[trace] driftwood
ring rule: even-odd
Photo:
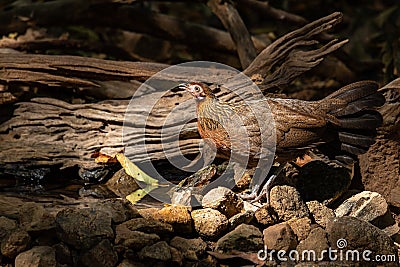
[[[30,101],[17,103],[12,118],[0,124],[0,160],[3,164],[2,169],[12,170],[16,166],[58,166],[63,168],[77,165],[81,166],[93,162],[92,156],[95,151],[100,151],[110,155],[123,149],[121,137],[128,100],[111,100],[89,104],[71,104],[60,100],[45,98],[35,98]],[[177,68],[174,72],[161,74],[158,79],[170,81],[170,87],[141,92],[140,104],[131,108],[130,112],[136,114],[137,121],[129,121],[127,126],[133,128],[128,138],[129,143],[135,146],[134,161],[146,160],[149,154],[152,160],[164,159],[167,154],[174,156],[180,153],[188,155],[197,154],[199,139],[194,120],[187,122],[182,114],[194,114],[193,102],[187,102],[190,96],[178,90],[167,91],[182,81],[194,80],[226,85],[233,84],[237,87],[245,87],[249,84],[235,84],[236,73],[229,70],[214,69],[205,73],[196,68]],[[136,62],[125,62],[66,56],[25,55],[16,53],[2,53],[0,57],[0,83],[7,85],[20,84],[41,87],[75,88],[101,92],[103,88],[111,85],[122,88],[127,92],[133,93],[140,83],[168,66],[163,64]],[[279,86],[290,82],[299,75],[315,66],[328,54],[336,50],[345,43],[334,40],[323,46],[315,48],[315,36],[328,29],[340,21],[341,14],[335,13],[284,36],[263,50],[243,72],[259,84],[264,93]],[[180,133],[179,148],[177,142],[165,143],[163,148],[160,144],[160,135],[163,130],[167,140],[176,136],[182,123],[187,123]],[[236,95],[223,87],[216,93],[224,100],[236,101]],[[147,117],[145,110],[148,103],[153,103],[155,96],[159,97],[160,92],[164,94],[153,108],[151,116]],[[164,125],[170,110],[178,106],[181,110]],[[139,146],[146,137],[146,147]],[[146,134],[141,134],[146,126]],[[181,108],[180,103],[186,103]],[[138,122],[145,121],[147,125]]]

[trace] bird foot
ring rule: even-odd
[[[240,194],[240,197],[244,200],[251,200],[250,204],[259,201],[264,198],[265,198],[267,204],[271,203],[270,202],[270,192],[273,183],[277,177],[277,174],[273,174],[267,181],[262,188],[259,194],[258,192],[260,187],[259,185],[255,185],[251,193],[249,194]]]

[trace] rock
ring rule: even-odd
[[[171,234],[173,231],[173,227],[169,224],[158,221],[159,220],[140,218],[134,218],[121,224],[121,227],[125,227],[131,231],[138,231],[151,234],[164,235]]]
[[[214,188],[211,190],[204,196],[202,200],[202,204],[203,208],[209,208],[216,209],[229,218],[236,214],[241,212],[243,208],[243,200],[231,190],[229,188],[218,186],[220,187]]]
[[[387,234],[393,235],[399,232],[399,228],[396,223],[390,212],[389,207],[382,195],[378,193],[368,191],[364,191],[345,200],[335,211],[336,217],[351,216],[369,222],[381,229],[386,229]]]
[[[297,237],[297,240],[300,241],[306,239],[309,234],[311,230],[311,221],[308,217],[304,217],[299,219],[294,219],[290,220],[287,222],[290,227],[293,231]]]
[[[306,205],[301,198],[300,193],[293,187],[287,186],[276,186],[271,189],[270,196],[270,205],[278,215],[278,218],[282,221],[287,221],[294,218],[300,218],[309,216],[309,211]]]
[[[299,255],[304,256],[303,260],[300,256],[303,261],[310,262],[321,261],[321,256],[324,250],[328,251],[329,246],[326,231],[320,227],[316,227],[310,232],[306,239],[302,240],[298,245],[296,249]],[[327,260],[328,258],[326,254],[323,259]]]
[[[21,252],[27,249],[30,243],[31,239],[30,235],[25,230],[20,228],[16,228],[5,238],[1,241],[1,254],[9,258],[13,258],[15,257]]]
[[[299,172],[297,178],[296,187],[301,196],[304,201],[309,201],[316,200],[326,205],[333,203],[337,199],[344,193],[347,191],[351,183],[352,178],[348,169],[328,160],[323,159],[319,160],[313,160],[307,163],[299,169]]]
[[[258,223],[259,223],[265,226],[269,226],[275,224],[279,222],[279,218],[277,213],[270,205],[266,204],[256,210],[255,213],[255,217]]]
[[[143,263],[138,262],[130,260],[131,259],[123,259],[122,262],[116,267],[144,267],[149,266]]]
[[[167,261],[171,260],[172,256],[171,253],[170,248],[166,242],[164,241],[160,241],[160,242],[153,244],[154,245],[144,247],[138,254],[139,258],[142,260],[150,260],[163,261]]]
[[[175,248],[170,246],[171,257],[171,261],[176,265],[181,266],[183,265],[183,262],[184,258],[182,254],[179,250]]]
[[[121,199],[111,198],[113,199],[100,200],[102,201],[96,202],[95,207],[96,209],[101,210],[107,213],[109,213],[109,215],[114,223],[120,223],[131,219],[140,217],[140,215],[137,209],[132,206],[129,202]]]
[[[322,226],[324,228],[326,228],[327,223],[335,218],[335,214],[333,210],[327,207],[321,203],[317,201],[310,201],[306,203],[309,209],[315,220],[315,222]]]
[[[269,250],[273,250],[277,251],[281,250],[288,251],[296,248],[297,244],[296,236],[293,231],[290,227],[288,223],[285,222],[267,227],[263,232],[264,240],[264,244]]]
[[[22,206],[20,210],[20,214],[19,218],[20,226],[29,232],[49,230],[55,228],[55,215],[46,210],[42,205],[28,202]]]
[[[72,254],[70,248],[64,243],[61,242],[54,245],[53,246],[54,250],[55,248],[56,261],[61,265],[73,266],[74,265],[73,263]]]
[[[251,211],[256,212],[258,208],[259,209],[262,205],[259,203],[251,203],[247,201],[243,201],[244,204],[243,209],[245,211]]]
[[[59,212],[56,217],[57,233],[61,240],[77,249],[86,249],[90,248],[104,239],[114,239],[114,233],[111,224],[111,218],[109,213],[93,208],[86,208],[82,209],[74,208],[69,208]]]
[[[81,257],[81,262],[83,266],[94,267],[105,267],[114,266],[116,265],[118,260],[118,256],[116,252],[115,252],[111,243],[109,240],[105,239],[106,240],[103,240],[92,248],[84,253]]]
[[[256,252],[263,248],[263,244],[262,235],[261,231],[255,226],[245,224],[241,224],[236,228],[219,239],[216,244],[215,251],[224,253],[229,252],[233,250],[237,250],[243,252]]]
[[[174,206],[169,206],[162,208],[163,209],[156,211],[158,212],[154,214],[154,219],[156,219],[169,224],[173,227],[175,232],[182,233],[191,233],[193,230],[193,224],[191,216],[187,208],[187,207],[172,205]]]
[[[127,174],[126,173],[124,169],[121,169],[115,173],[105,184],[106,187],[119,197],[124,198],[128,195],[140,188],[138,184],[136,183],[135,179]]]
[[[171,246],[177,249],[182,253],[183,257],[189,260],[195,261],[199,259],[197,258],[201,256],[205,253],[207,247],[207,243],[203,241],[203,240],[199,238],[193,239],[188,239],[177,236],[170,241],[170,246]]]
[[[196,231],[203,237],[211,239],[215,239],[219,237],[222,233],[226,231],[229,223],[225,215],[216,210],[209,208],[201,209],[192,211],[191,215],[194,222],[194,226]]]
[[[116,233],[115,244],[124,246],[134,250],[139,250],[143,248],[145,246],[151,245],[160,240],[159,236],[155,234],[151,234],[145,233],[139,231],[131,230],[127,227],[127,224],[121,224],[116,226]]]
[[[1,216],[0,219],[0,242],[13,230],[17,228],[17,223],[13,220],[3,216]]]
[[[47,246],[35,246],[29,250],[21,253],[16,257],[15,262],[15,267],[27,267],[25,266],[34,267],[48,267],[57,266],[56,258],[55,253],[55,249],[51,247]]]
[[[254,219],[255,215],[254,216],[255,212],[253,211],[244,211],[233,216],[228,220],[229,224],[229,230],[233,230],[234,229],[241,224],[248,224]]]
[[[345,216],[343,217],[339,217],[328,223],[326,230],[328,234],[328,239],[333,249],[340,249],[345,251],[354,250],[358,250],[361,259],[363,251],[370,251],[372,252],[366,256],[373,259],[374,255],[397,255],[397,248],[391,239],[383,231],[369,223],[354,217]],[[385,262],[385,266],[398,266],[398,257],[395,262]],[[363,260],[363,264],[367,267],[367,262]],[[373,262],[368,266],[375,266]]]

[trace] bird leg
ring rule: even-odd
[[[251,200],[252,203],[258,201],[264,197],[266,198],[266,202],[269,204],[270,200],[269,196],[273,183],[284,168],[286,164],[279,164],[278,168],[268,179],[264,184],[259,194],[258,193],[259,189],[265,180],[265,178],[263,182],[254,185],[252,190],[250,194],[241,194],[240,197],[245,200]]]

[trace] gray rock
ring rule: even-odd
[[[48,267],[57,266],[56,258],[55,253],[55,249],[51,247],[47,246],[36,246],[31,249],[27,251],[21,253],[16,257],[15,262],[15,267],[27,267],[25,266],[34,267]]]
[[[13,220],[3,216],[1,216],[0,219],[0,242],[13,230],[17,228],[17,223]]]
[[[387,203],[384,197],[376,192],[364,191],[345,200],[335,211],[336,217],[351,216],[369,222],[381,229],[382,229],[390,236],[395,234],[399,232],[399,228],[395,221],[392,217]]]
[[[254,213],[256,212],[248,210],[250,211],[245,211],[237,214],[229,218],[229,230],[233,230],[234,229],[241,224],[249,224],[255,217]]]
[[[138,254],[139,258],[143,260],[167,261],[171,260],[172,256],[171,253],[170,248],[166,242],[164,241],[160,241],[160,242],[153,244],[154,245],[144,247]]]
[[[30,235],[25,230],[20,228],[16,228],[4,239],[2,240],[1,245],[1,254],[9,258],[13,258],[15,257],[21,252],[25,250],[29,247],[31,239]]]
[[[326,250],[327,251],[329,247],[326,231],[320,227],[316,227],[310,232],[306,239],[302,240],[298,245],[296,249],[299,254],[300,258],[307,262],[320,261],[321,255],[323,256],[322,251]],[[328,260],[327,255],[325,255],[324,260]]]
[[[366,255],[371,258],[375,255],[397,255],[397,248],[391,239],[383,231],[369,223],[354,217],[345,216],[343,217],[339,217],[328,223],[326,230],[328,234],[328,239],[333,249],[337,249],[340,248],[345,251],[352,250],[358,250],[361,259],[363,251],[371,251],[371,255]],[[395,262],[385,262],[385,266],[398,266],[399,259],[397,257]],[[374,262],[369,262],[363,261],[363,266],[375,266]]]
[[[252,225],[242,224],[236,228],[219,239],[216,244],[215,251],[219,252],[223,252],[225,253],[233,250],[237,250],[243,252],[256,252],[263,248],[263,244],[262,235],[261,231],[256,227]]]
[[[281,250],[288,251],[293,249],[297,247],[297,242],[296,237],[293,231],[287,223],[284,222],[282,223],[267,227],[263,232],[264,240],[264,245],[267,246],[268,250],[273,250],[277,251]]]
[[[111,224],[111,218],[109,213],[93,208],[78,209],[76,208],[71,208],[60,211],[56,216],[57,234],[61,240],[77,249],[87,249],[98,243],[104,239],[114,239],[114,233]]]
[[[131,231],[138,231],[151,234],[164,235],[171,234],[173,231],[173,227],[169,224],[158,221],[159,220],[140,218],[134,218],[121,224],[121,227],[125,227]]]
[[[326,228],[327,223],[335,218],[335,212],[331,209],[327,207],[323,204],[317,201],[310,201],[306,203],[309,209],[315,220],[315,222],[322,226],[324,228]]]
[[[196,231],[202,236],[206,238],[213,239],[218,238],[221,234],[227,230],[229,224],[227,219],[225,215],[216,210],[209,208],[201,209],[192,211],[191,215],[194,222],[194,226]]]
[[[121,224],[116,226],[116,233],[115,244],[124,246],[125,247],[135,250],[137,250],[141,249],[145,246],[151,245],[160,240],[159,236],[155,234],[151,234],[145,233],[139,231],[131,230],[127,227],[127,224]]]
[[[131,259],[123,259],[122,262],[116,267],[144,267],[149,266],[143,263],[138,262],[130,260]]]
[[[95,208],[104,211],[104,212],[109,213],[109,215],[114,223],[119,223],[135,218],[141,217],[136,208],[132,206],[129,202],[121,199],[112,198],[112,199],[101,200],[101,201],[95,203]]]
[[[28,202],[22,206],[20,210],[20,214],[19,218],[20,226],[29,232],[42,231],[49,230],[55,228],[55,215],[46,210],[42,205],[34,203]]]
[[[171,258],[172,263],[176,265],[181,266],[183,265],[184,257],[181,251],[175,248],[170,246]]]
[[[59,264],[64,265],[70,266],[74,265],[73,263],[72,254],[70,248],[64,243],[61,242],[54,245],[53,246],[54,250],[55,249],[56,256],[56,260]]]
[[[218,186],[220,187],[214,188],[211,190],[204,196],[202,200],[202,204],[203,208],[209,208],[216,209],[229,218],[236,214],[240,213],[243,209],[244,204],[242,199],[236,195],[233,191],[228,188]]]
[[[115,252],[111,243],[109,240],[105,239],[106,240],[103,240],[92,248],[84,253],[81,257],[81,262],[83,266],[94,267],[105,267],[114,266],[116,265],[118,260],[118,256],[116,252]]]
[[[270,196],[270,205],[278,215],[279,219],[282,221],[287,221],[294,218],[300,218],[309,216],[309,211],[307,205],[303,201],[299,193],[295,187],[285,186],[276,186],[271,189]]]
[[[177,236],[170,241],[170,246],[171,246],[177,249],[182,253],[183,257],[189,260],[195,261],[196,260],[205,253],[207,247],[207,243],[201,239],[200,238],[192,239],[188,239]]]

